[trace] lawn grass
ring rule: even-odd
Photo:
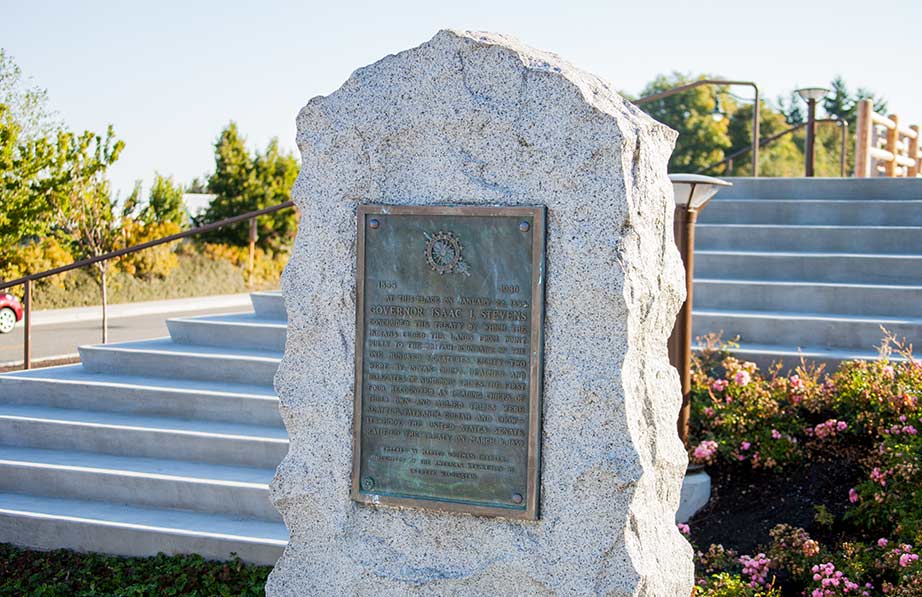
[[[0,543],[0,596],[82,597],[99,596],[255,596],[264,594],[264,585],[272,567],[246,564],[238,560],[227,562],[208,561],[199,556],[167,556],[162,554],[146,558],[132,558],[80,553],[67,550],[44,552],[23,549]]]

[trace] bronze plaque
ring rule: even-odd
[[[419,507],[536,520],[538,507],[544,287],[545,211],[543,207],[409,207],[365,205],[357,209],[357,320],[352,499],[363,503]]]

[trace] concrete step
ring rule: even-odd
[[[902,284],[910,280],[922,281],[922,254],[910,255],[843,253],[744,251],[703,250],[695,252],[695,276],[701,278],[735,278],[775,280],[831,282],[874,284]]]
[[[0,446],[0,492],[21,493],[51,497],[109,501],[137,506],[188,510],[274,521],[281,518],[270,502],[268,486],[274,470],[245,467],[238,467],[173,460],[117,456],[95,453]]]
[[[284,298],[281,291],[264,291],[251,293],[251,299],[256,315],[261,318],[281,320],[283,321],[287,320],[287,313],[285,306]]]
[[[786,344],[741,344],[738,348],[732,349],[731,353],[741,360],[755,362],[763,372],[767,370],[775,363],[782,363],[781,373],[786,374],[801,366],[802,362],[808,365],[825,365],[825,371],[834,371],[842,362],[852,360],[872,360],[878,358],[878,353],[874,350],[831,349],[827,347],[813,345],[796,348]]]
[[[285,320],[269,319],[253,313],[173,318],[166,321],[172,340],[176,343],[259,349],[275,351],[284,351],[287,326]]]
[[[236,554],[245,561],[265,565],[274,565],[287,543],[288,533],[283,523],[176,510],[136,507],[111,502],[54,498],[14,493],[0,493],[0,540],[23,547],[41,550],[70,549],[82,552],[100,552],[126,556],[152,556],[162,552],[170,555],[183,554],[199,554],[207,559],[228,560]]]
[[[77,407],[83,409],[141,416],[166,417],[242,423],[280,428],[282,424],[278,409],[278,399],[271,387],[220,382],[158,377],[144,377],[90,372],[80,365],[70,365],[9,373],[0,376],[0,400],[6,404],[68,408]]]
[[[162,377],[271,386],[282,356],[281,352],[230,347],[226,348],[175,343],[167,338],[151,340],[79,347],[80,356],[84,367],[90,372],[155,377]]]
[[[700,224],[696,228],[695,250],[798,251],[904,254],[922,254],[922,226],[801,226],[756,224],[758,225]]]
[[[701,310],[717,310],[803,312],[916,318],[922,316],[922,286],[850,284],[838,283],[751,280],[739,279],[712,279],[696,277],[694,301],[695,308]]]
[[[884,200],[922,200],[922,182],[917,179],[899,178],[769,178],[729,177],[724,179],[733,183],[732,187],[722,188],[713,201],[720,201],[726,199],[747,199],[751,198],[785,200],[855,200],[869,202]]]
[[[740,199],[716,199],[698,216],[701,224],[760,224],[805,225],[874,226],[922,226],[922,200],[891,201],[887,200],[810,200],[790,199],[786,200]]]
[[[0,403],[0,445],[61,450],[70,450],[126,456],[188,460],[236,466],[275,468],[287,452],[288,438],[283,428],[197,420],[150,417],[93,411]]]
[[[876,317],[811,313],[755,311],[710,310],[694,309],[694,333],[696,337],[712,332],[716,333],[723,332],[722,336],[726,341],[739,336],[741,343],[770,346],[781,338],[792,347],[809,346],[822,346],[831,349],[870,351],[881,344],[883,336],[882,326],[900,338],[922,341],[922,318]]]

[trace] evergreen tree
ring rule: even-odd
[[[280,152],[276,138],[270,142],[265,152],[250,154],[236,124],[232,121],[221,133],[215,145],[215,169],[208,179],[208,190],[216,195],[203,216],[200,223],[211,222],[272,206],[288,200],[299,166],[293,154]],[[297,217],[293,210],[285,210],[260,217],[258,221],[258,246],[275,251],[286,249],[291,245],[297,228]],[[241,223],[212,233],[209,238],[237,245],[247,245],[249,236],[249,224]]]
[[[183,200],[183,190],[181,186],[175,183],[171,177],[165,177],[156,172],[154,182],[150,192],[147,204],[138,217],[145,223],[174,223],[182,228],[186,226],[188,220]]]

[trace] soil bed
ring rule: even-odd
[[[861,467],[852,460],[830,458],[822,461],[812,460],[780,472],[755,472],[733,467],[712,468],[708,471],[712,478],[712,495],[708,505],[689,522],[692,541],[698,549],[705,549],[712,544],[721,544],[740,553],[753,555],[770,542],[769,532],[775,525],[784,523],[803,528],[813,537],[821,541],[834,541],[843,534],[841,519],[848,505],[848,493],[861,479]],[[830,528],[816,522],[817,505],[823,505],[838,521]]]

